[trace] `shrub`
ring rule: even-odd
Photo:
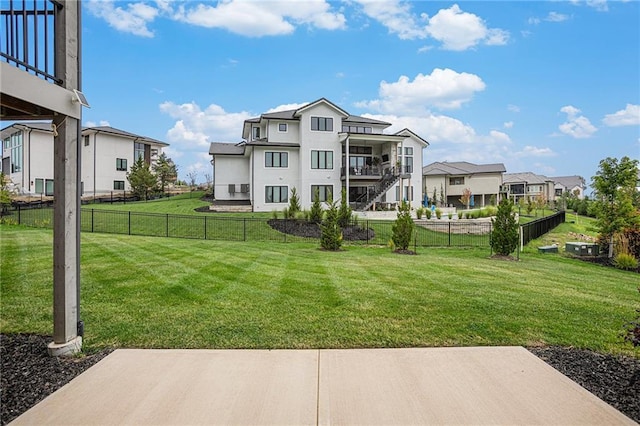
[[[441,219],[442,213],[441,209],[437,208],[435,211],[437,219]]]
[[[628,328],[625,336],[625,340],[631,342],[635,348],[640,346],[640,309],[637,309],[636,312],[638,314],[635,319],[628,324],[629,328]],[[640,288],[637,289],[640,291]]]
[[[338,213],[338,224],[341,228],[348,226],[351,220],[352,213],[352,209],[348,206],[347,199],[346,188],[343,187],[341,194],[341,202],[340,207]]]
[[[448,218],[450,221],[453,217],[453,213],[449,212],[448,214]]]
[[[494,193],[492,196],[491,194],[490,201],[490,205],[492,206],[496,206],[496,196]]]
[[[301,208],[297,191],[295,187],[294,186],[291,190],[291,195],[289,201],[289,212],[291,216],[291,217],[295,217],[297,213],[301,211]]]
[[[417,219],[422,219],[423,213],[424,215],[424,208],[422,207],[418,207],[420,208],[416,209],[416,215]]]
[[[325,217],[321,225],[321,237],[320,242],[323,249],[332,251],[336,251],[340,250],[342,243],[342,234],[341,229],[338,223],[338,209],[335,201],[332,201],[325,213]]]
[[[620,253],[615,255],[613,261],[614,266],[619,269],[626,270],[634,270],[638,268],[638,260],[632,255],[628,253]]]
[[[392,239],[396,247],[401,250],[407,250],[413,235],[414,225],[413,219],[411,218],[410,207],[409,203],[403,200],[401,204],[398,208],[397,218],[392,227]]]
[[[424,212],[427,219],[431,219],[432,213],[431,209],[425,209],[425,211]]]
[[[278,212],[277,210],[273,210],[272,213],[272,218],[277,220],[278,218]]]
[[[290,209],[287,207],[286,206],[283,210],[283,217],[286,219],[291,219],[294,217],[294,213],[292,213]]]
[[[510,254],[517,248],[518,240],[518,227],[513,210],[513,203],[509,198],[504,198],[499,204],[496,216],[492,221],[493,229],[491,233],[490,245],[497,254],[506,256]]]
[[[316,223],[321,223],[323,215],[323,211],[321,203],[319,200],[319,191],[316,187],[313,198],[313,202],[311,208],[309,216],[309,221]]]

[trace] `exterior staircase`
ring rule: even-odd
[[[375,188],[368,191],[356,200],[355,206],[355,210],[360,211],[365,211],[371,208],[374,203],[378,202],[387,191],[396,183],[400,180],[401,176],[399,173],[391,172],[384,175],[376,184]]]

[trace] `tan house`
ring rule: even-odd
[[[498,201],[501,186],[503,182],[503,175],[506,171],[504,164],[500,163],[479,165],[467,162],[434,162],[422,168],[423,182],[423,190],[427,197],[425,201],[432,202],[434,191],[439,202],[442,197],[446,206],[465,207],[460,200],[466,188],[471,191],[470,207],[483,207],[489,204],[493,196]]]
[[[503,192],[516,202],[523,198],[526,200],[533,200],[542,197],[547,201],[555,201],[560,198],[563,194],[568,193],[576,194],[580,199],[584,198],[584,192],[586,188],[586,184],[584,178],[576,176],[549,177],[528,172],[520,173],[506,173],[503,177]]]

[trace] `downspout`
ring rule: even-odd
[[[251,146],[251,177],[250,200],[252,207],[252,211],[255,211],[255,206],[254,202],[255,198],[255,169],[254,165],[255,159],[255,147]]]
[[[29,128],[28,135],[28,143],[29,141],[28,151],[29,165],[28,178],[27,183],[28,181],[28,192],[31,192],[31,133],[34,129]],[[23,174],[24,172],[24,166],[23,168]]]
[[[346,180],[345,178],[346,194],[346,202],[348,206],[349,204],[349,192],[350,180],[349,178],[350,174],[349,141],[350,139],[348,135],[345,142],[345,172]],[[335,201],[335,198],[334,200],[331,201]]]
[[[94,140],[93,161],[93,186],[94,200],[95,202],[96,194],[96,183],[97,185],[96,177],[97,173],[96,172],[96,167],[97,147],[97,133],[98,132],[94,133]]]

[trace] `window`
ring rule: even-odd
[[[288,127],[287,123],[280,123],[278,126],[278,131],[281,132],[287,132],[288,128]]]
[[[85,146],[89,146],[90,144],[90,139],[89,135],[87,135],[83,136],[84,147]]]
[[[54,183],[53,179],[45,179],[45,195],[49,196],[53,196],[54,194]]]
[[[405,156],[412,156],[413,154],[413,147],[405,147]]]
[[[382,154],[382,162],[385,163],[389,162],[389,154]]]
[[[400,202],[403,201],[413,201],[413,187],[411,186],[404,186],[403,196],[402,201],[399,197],[400,186],[396,186],[395,194],[396,196],[396,201]]]
[[[371,134],[372,132],[372,127],[358,126],[354,126],[344,125],[342,126],[342,130],[343,132],[356,133],[364,133]]]
[[[134,162],[138,160],[140,158],[145,158],[145,144],[136,142],[134,144]]]
[[[452,177],[450,178],[449,179],[449,185],[464,185],[464,177]]]
[[[366,154],[371,155],[372,153],[372,147],[368,146],[350,146],[349,149],[349,153],[352,154]],[[344,150],[344,145],[343,147],[343,152]]]
[[[288,152],[265,152],[265,167],[281,167],[285,168],[288,167]]]
[[[39,194],[43,194],[44,192],[44,179],[36,178],[35,181],[35,193]]]
[[[413,173],[413,157],[411,156],[405,156],[404,161],[404,169],[405,173]]]
[[[116,170],[121,171],[126,171],[127,169],[127,159],[116,158]]]
[[[114,190],[124,190],[125,188],[125,183],[126,182],[122,181],[115,180],[114,183]]]
[[[333,131],[333,118],[327,117],[311,117],[311,130],[318,131]]]
[[[333,169],[333,151],[319,151],[311,150],[311,169]]]
[[[288,186],[266,186],[265,197],[265,203],[284,203],[288,202]]]
[[[252,138],[253,140],[261,138],[260,137],[260,128],[258,127],[253,127],[252,130]]]
[[[319,201],[323,202],[327,202],[333,199],[333,185],[311,185],[311,189],[312,201],[315,201],[315,195],[317,190],[318,192]]]
[[[4,140],[4,145],[5,149],[10,149],[10,170],[4,173],[14,173],[22,171],[23,158],[22,143],[22,132],[16,132],[9,137]]]

